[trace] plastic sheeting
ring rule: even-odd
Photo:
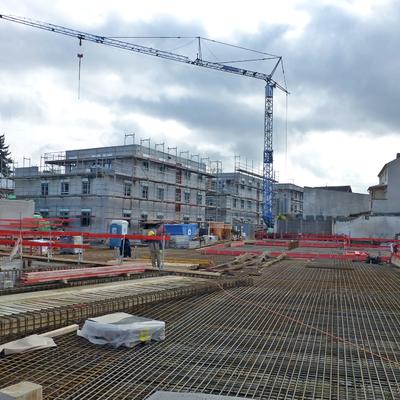
[[[165,339],[165,322],[140,317],[125,313],[109,314],[99,317],[86,320],[81,330],[77,332],[78,335],[85,338],[94,344],[103,345],[108,344],[116,348],[122,346],[129,347],[133,347],[141,343],[151,342],[151,340],[160,341]]]
[[[0,354],[7,355],[26,352],[40,349],[52,347],[57,347],[54,341],[52,338],[34,334],[21,339],[16,340],[8,343],[6,343],[0,346]]]

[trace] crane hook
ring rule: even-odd
[[[77,53],[78,61],[79,65],[78,63],[78,101],[80,98],[80,91],[81,73],[81,64],[83,56],[83,53]],[[79,46],[82,46],[82,40],[83,39],[79,38]]]

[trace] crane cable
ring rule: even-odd
[[[284,93],[286,94],[285,103],[285,171],[285,176],[287,182],[288,180],[288,176],[289,176],[287,167],[288,151],[288,93]],[[283,64],[283,60],[282,58],[280,62],[284,83],[284,87],[287,88],[287,84],[284,66]]]
[[[78,51],[77,55],[78,59],[78,100],[80,99],[80,95],[81,81],[81,62],[83,57],[83,53],[79,53]],[[80,37],[79,41],[79,45],[81,48],[82,44],[82,40]]]
[[[289,176],[287,167],[288,153],[288,95],[289,94],[285,93],[286,96],[285,101],[285,180],[288,181],[288,176]]]

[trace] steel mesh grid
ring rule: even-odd
[[[313,264],[303,262],[285,261],[264,271],[255,281],[255,286],[237,288],[145,308],[139,311],[140,315],[167,321],[167,340],[137,349],[112,349],[96,347],[73,335],[68,335],[57,340],[58,348],[13,357],[0,361],[0,385],[4,386],[25,379],[43,384],[46,398],[81,399],[143,399],[156,390],[190,391],[265,399],[399,399],[400,365],[400,305],[399,301],[400,281],[398,272],[390,268],[347,263],[341,261]],[[339,268],[317,268],[328,265]]]

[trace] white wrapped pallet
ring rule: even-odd
[[[103,345],[108,344],[116,348],[122,346],[129,347],[133,347],[141,343],[151,342],[151,340],[160,341],[165,339],[165,322],[131,315],[131,314],[120,312],[89,319],[85,321],[82,330],[78,330],[77,334],[95,344]]]

